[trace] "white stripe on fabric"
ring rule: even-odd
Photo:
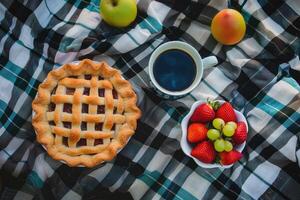
[[[109,188],[110,191],[113,192],[117,189],[123,184],[125,179],[126,179],[129,174],[128,170],[127,172],[126,170],[115,183],[110,187]]]
[[[13,83],[12,83],[1,76],[0,77],[0,99],[3,101],[8,104],[10,99],[11,99],[12,92],[14,87]]]
[[[52,28],[53,31],[57,31],[57,30],[65,25],[62,21],[61,23],[58,23],[53,27]]]
[[[85,55],[87,55],[93,52],[94,51],[96,50],[92,47],[94,45],[92,44],[86,48],[79,51],[78,56],[79,57]],[[98,61],[100,60],[97,58],[103,56],[101,55],[106,56],[108,56],[104,54],[100,54],[98,55],[97,55],[93,57],[93,60]],[[95,41],[94,43],[96,43]]]
[[[296,153],[297,161],[298,161],[298,165],[300,168],[300,149],[298,149]]]
[[[69,49],[70,49],[74,48],[79,49],[83,39],[86,38],[91,30],[84,28],[87,27],[91,29],[95,29],[98,25],[100,22],[100,16],[98,13],[92,12],[91,12],[87,9],[83,9],[77,19],[76,24],[69,29],[66,33],[65,36],[67,37],[74,38],[73,44],[74,42],[75,44],[70,45]],[[76,7],[71,7],[75,9],[74,13],[76,11]],[[74,45],[77,45],[75,48]],[[83,25],[86,27],[81,26]]]
[[[184,164],[177,161],[176,160],[177,165],[175,169],[172,169],[172,171],[168,176],[167,178],[171,181],[174,182],[174,181],[176,177],[176,176],[180,176],[180,173],[183,169],[184,170],[185,165]]]
[[[149,162],[146,168],[147,170],[152,172],[153,171],[157,171],[161,173],[162,173],[165,168],[169,163],[172,158],[170,155],[165,154],[158,150],[155,154],[151,160],[150,164]]]
[[[213,54],[218,55],[222,50],[223,52],[223,45],[221,43],[217,43],[214,48],[212,52]]]
[[[255,151],[253,151],[250,153],[249,154],[248,162],[252,161],[253,160],[260,155]]]
[[[181,128],[177,126],[174,126],[170,131],[168,137],[174,139],[180,140],[181,136]]]
[[[9,28],[9,33],[12,33],[12,31],[14,28],[15,27],[17,18],[15,17],[13,17],[12,20],[11,26]],[[8,10],[4,7],[1,6],[3,6],[0,2],[1,7],[0,8],[1,9],[3,9],[2,13],[1,11],[0,14],[0,18],[1,20],[4,19],[6,12],[5,11]]]
[[[220,69],[215,67],[212,71],[205,79],[205,80],[209,85],[213,85],[215,90],[220,93],[230,84],[232,83],[232,80],[231,80],[225,76],[223,72]]]
[[[31,28],[25,24],[23,24],[19,38],[19,40],[23,42],[28,48],[34,49],[34,45],[33,43],[34,39],[31,34]]]
[[[69,52],[65,53],[61,52],[58,51],[55,56],[55,60],[53,60],[57,63],[64,64],[69,63],[73,61],[74,61],[77,56],[78,52]]]
[[[254,57],[256,56],[264,50],[263,47],[261,47],[259,43],[253,38],[248,38],[246,39],[241,41],[238,45],[248,56],[253,58]]]
[[[163,199],[161,195],[159,193],[155,193],[153,197],[152,196],[151,200],[162,200]]]
[[[134,162],[138,162],[143,156],[147,150],[148,150],[149,146],[143,145],[138,151],[134,158],[133,159]]]
[[[79,200],[83,198],[78,194],[72,190],[69,190],[64,196],[61,200]]]
[[[300,63],[299,56],[296,56],[295,58],[290,61],[289,62],[290,65],[292,69],[299,71],[300,71]]]
[[[46,3],[51,13],[55,13],[55,14],[63,7],[66,2],[63,0],[45,0]]]
[[[181,13],[180,13],[173,24],[174,24],[175,27],[179,27],[182,21],[182,20],[186,18],[185,14]]]
[[[113,45],[114,48],[121,53],[125,53],[132,50],[133,49],[135,49],[140,44],[138,44],[131,39],[128,34],[125,34],[121,36]],[[146,41],[145,39],[141,40],[143,39],[139,36],[139,40],[144,42],[145,41]]]
[[[7,160],[9,157],[9,155],[2,150],[1,152],[0,150],[0,169],[1,169],[3,165]]]
[[[247,13],[251,14],[249,15],[255,14],[253,13],[261,9],[261,7],[259,3],[258,4],[257,0],[252,0],[250,1],[246,1],[246,3],[243,8],[243,9],[247,11]]]
[[[244,54],[239,50],[236,48],[232,48],[231,50],[226,52],[227,58],[231,64],[240,68],[246,64],[250,59],[246,58]]]
[[[296,157],[296,153],[297,141],[298,140],[296,135],[295,135],[293,136],[292,136],[286,144],[279,150],[280,152],[281,153],[286,157],[293,162],[296,162],[297,161]]]
[[[139,45],[133,41],[129,36],[128,34],[125,34],[121,36],[113,45],[113,46],[118,52],[123,53],[127,52],[137,47]]]
[[[202,99],[199,99],[192,95],[194,94],[191,93],[190,94],[186,96],[183,98],[181,98],[177,100],[175,100],[184,104],[188,107],[190,108],[191,107],[194,102],[195,104],[195,99],[199,100],[203,100]],[[197,89],[195,89],[192,91],[193,92]],[[194,92],[197,94],[198,94],[198,92]],[[206,99],[204,100],[205,102],[206,100]],[[177,138],[179,138],[178,136]]]
[[[30,55],[30,51],[28,49],[21,45],[15,42],[11,47],[9,53],[9,60],[16,65],[20,67],[25,67],[27,62],[28,62]]]
[[[151,54],[152,54],[153,50],[154,49],[150,46],[147,48],[141,53],[136,56],[134,57],[136,58],[134,58],[136,62],[141,62],[142,59],[143,61],[143,59]]]
[[[21,172],[21,171],[25,164],[24,162],[18,162],[13,172],[12,171],[12,175],[15,177],[18,177]]]
[[[18,191],[14,198],[14,200],[21,200],[19,199],[26,200],[30,200],[34,198],[32,195],[21,191]]]
[[[278,112],[279,112],[287,118],[293,123],[297,125],[299,127],[300,127],[300,123],[299,125],[298,122],[293,119],[285,113],[281,111],[281,110],[270,104],[263,102],[265,105],[272,109],[277,111]]]
[[[250,196],[255,199],[257,199],[270,187],[267,185],[262,181],[255,175],[254,174],[250,174],[250,175],[243,184],[242,186],[242,190],[248,194]]]
[[[24,167],[25,163],[28,159],[29,153],[34,145],[35,144],[31,144],[26,150],[22,158],[21,159],[22,162],[18,162],[18,163],[13,173],[13,175],[16,177],[20,175],[18,174],[20,174],[23,167]]]
[[[99,24],[101,20],[100,14],[96,12],[92,12],[85,8],[81,11],[81,12],[76,22],[76,23],[83,24],[85,26],[90,28],[91,29],[95,29]]]
[[[278,137],[282,136],[282,133],[283,135],[285,131],[287,131],[285,127],[282,125],[280,125],[275,131],[274,129],[274,133],[273,131],[271,135],[270,133],[270,136],[266,139],[268,143],[272,144]]]
[[[73,26],[66,32],[65,36],[70,38],[74,38],[74,41],[72,43],[78,44],[76,45],[69,45],[69,43],[68,42],[68,46],[64,45],[64,40],[60,45],[60,49],[62,49],[66,51],[73,49],[79,48],[83,39],[87,37],[87,36],[90,31],[87,29],[77,24]]]
[[[210,0],[208,4],[208,5],[213,7],[219,10],[223,9],[228,7],[228,2],[226,1],[214,0]]]
[[[27,93],[26,92],[22,92],[17,101],[14,108],[14,112],[18,113],[23,106],[24,109],[24,102],[29,99],[27,98],[29,97]],[[20,116],[24,116],[22,115],[20,114]]]
[[[242,169],[243,171],[243,165],[235,165],[237,166],[234,170],[230,176],[230,179],[234,182],[241,174]]]
[[[138,179],[135,179],[135,180],[128,190],[133,198],[134,199],[142,199],[143,195],[148,191],[149,187],[149,186],[142,181]]]
[[[5,13],[7,10],[7,9],[4,5],[3,7],[3,3],[2,5],[0,1],[0,21],[2,21],[4,19]]]
[[[5,130],[4,126],[1,126],[0,131],[0,136],[4,133],[6,129]],[[1,113],[3,110],[0,109]]]
[[[6,147],[5,150],[9,155],[12,155],[19,147],[23,142],[23,139],[21,139],[17,137],[13,137],[12,139]]]
[[[47,8],[46,3],[45,1],[42,1],[36,9],[35,8],[34,14],[36,17],[36,18],[41,26],[42,27],[44,28],[47,27],[48,24],[52,17],[51,14]]]
[[[162,130],[161,129],[165,124],[169,119],[170,121],[170,116],[167,114],[163,114],[165,115],[160,119],[154,118],[157,117],[157,112],[163,112],[165,113],[165,111],[160,108],[158,109],[153,109],[149,110],[147,114],[148,114],[145,120],[148,124],[149,126],[153,127],[152,133],[153,132],[158,131]],[[151,135],[150,135],[148,140],[146,141],[149,142],[149,139],[152,139],[157,135],[155,134]],[[148,120],[150,119],[157,119],[155,120]]]
[[[268,30],[263,32],[268,32],[270,33],[266,35],[270,40],[284,32],[284,30],[279,24],[275,23],[273,19],[269,17],[265,17],[267,18],[262,21],[261,22],[258,26],[258,28],[262,30],[267,29],[265,30]]]
[[[275,181],[277,177],[280,172],[281,169],[277,166],[267,161],[266,161],[262,163],[254,170],[254,173],[258,175],[258,176],[264,178],[262,179],[271,185]]]
[[[225,197],[224,196],[221,192],[217,192],[217,193],[212,200],[219,200],[223,198],[221,197]],[[242,197],[239,198],[244,199]]]
[[[207,84],[202,81],[192,92],[191,94],[198,100],[202,100],[205,101],[208,99],[206,98],[214,99],[219,96],[218,95],[214,90],[213,91],[210,87],[209,88]]]
[[[45,158],[45,153],[41,153],[36,157],[35,162],[33,167],[33,171],[35,171],[38,175],[40,179],[44,182],[47,178],[51,177],[54,172],[53,170],[46,161]]]
[[[149,30],[147,29],[143,29],[138,26],[134,27],[136,28],[130,30],[128,33],[129,34],[137,41],[140,45],[144,43],[150,38],[151,34]]]
[[[148,15],[153,17],[157,20],[162,24],[162,23],[166,17],[170,10],[170,7],[167,6],[159,2],[155,1],[151,1],[151,2],[148,8],[147,13]]]
[[[3,50],[5,43],[7,40],[7,39],[9,36],[7,33],[0,41],[0,52],[3,52]]]
[[[62,23],[71,22],[75,22],[70,19],[74,16],[74,15],[77,10],[78,10],[76,6],[72,6],[70,10],[68,10],[67,15],[61,20],[65,21]],[[49,2],[47,5],[48,5],[51,3]]]
[[[288,0],[284,2],[287,3],[291,9],[293,9],[296,13],[300,14],[300,11],[299,0]]]
[[[192,22],[187,30],[187,33],[195,39],[199,44],[204,45],[207,40],[211,34],[210,30],[209,32],[209,27],[200,23],[196,21],[192,21]]]
[[[258,108],[254,107],[250,112],[248,112],[247,116],[247,120],[250,127],[252,128],[258,133],[267,125],[272,118],[272,116],[271,116],[262,110]]]
[[[35,69],[34,73],[33,74],[33,78],[40,81],[41,83],[43,80],[44,79],[40,79],[44,77],[45,76],[39,78],[40,73],[41,74],[43,70],[43,66],[45,63],[44,59],[40,59],[36,68]]]
[[[106,163],[106,164],[102,166],[102,167],[95,170],[91,172],[88,176],[92,176],[94,178],[99,182],[100,182],[106,177],[113,166],[112,163]]]
[[[296,89],[286,82],[281,80],[275,84],[270,90],[267,94],[269,96],[284,105],[288,105],[291,100],[297,95],[300,93]]]
[[[204,196],[207,190],[211,184],[208,180],[204,179],[203,177],[198,174],[194,172],[192,172],[187,178],[184,183],[183,182],[182,188],[192,194],[199,199],[202,199]]]

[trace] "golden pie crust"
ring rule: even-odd
[[[111,67],[105,62],[96,62],[86,59],[76,64],[66,64],[57,69],[50,71],[44,82],[39,85],[38,93],[32,104],[32,108],[35,113],[32,120],[37,136],[37,141],[45,147],[49,155],[54,159],[64,161],[70,166],[81,166],[92,167],[104,161],[112,160],[116,155],[118,150],[124,147],[129,139],[134,133],[137,126],[137,121],[141,114],[141,110],[136,106],[137,97],[130,83],[122,77],[119,71]]]

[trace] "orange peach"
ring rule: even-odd
[[[224,9],[217,13],[214,17],[211,24],[211,31],[214,38],[221,43],[227,45],[232,45],[237,43],[244,37],[246,30],[246,25],[243,16],[237,11],[233,9]]]

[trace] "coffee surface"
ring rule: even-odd
[[[158,84],[165,89],[169,91],[181,91],[186,89],[194,82],[196,75],[197,71],[196,69],[196,65],[193,59],[189,54],[182,50],[177,49],[168,50],[163,52],[159,55],[154,63],[153,67],[153,71],[154,77]]]

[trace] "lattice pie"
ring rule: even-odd
[[[38,94],[32,104],[33,110],[35,113],[32,122],[36,132],[38,142],[45,146],[49,155],[55,159],[64,161],[70,166],[74,166],[83,165],[88,167],[92,167],[104,161],[108,161],[112,159],[116,156],[118,150],[125,146],[130,136],[134,134],[137,124],[137,120],[140,116],[140,110],[136,105],[137,97],[129,82],[123,79],[119,71],[110,67],[104,62],[98,63],[88,60],[84,60],[77,64],[67,64],[49,73],[45,81],[38,87]]]

